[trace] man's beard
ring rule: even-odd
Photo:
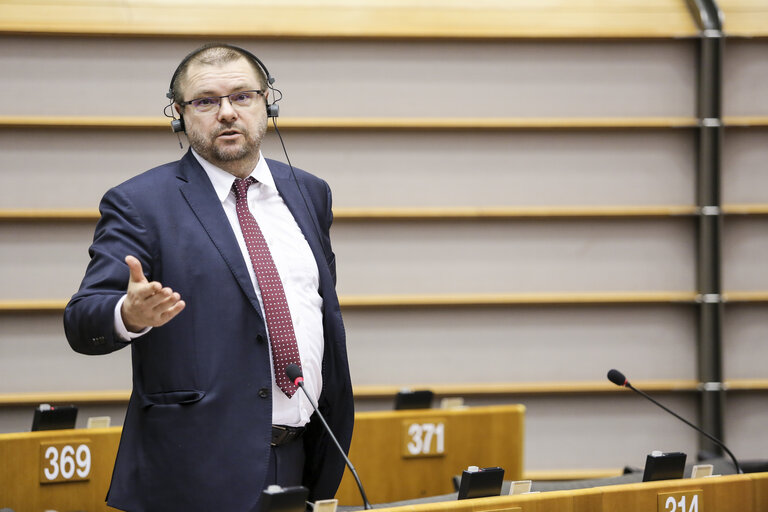
[[[194,130],[188,130],[187,135],[190,146],[201,156],[210,162],[215,164],[219,162],[223,163],[232,162],[258,157],[261,141],[266,131],[266,126],[259,130],[258,136],[254,137],[250,131],[240,126],[233,125],[229,127],[221,127],[212,134],[206,135]],[[237,144],[216,144],[217,137],[231,129],[236,129],[241,135],[243,141]]]

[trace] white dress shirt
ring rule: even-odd
[[[282,282],[291,315],[302,364],[305,388],[316,402],[322,388],[322,363],[324,348],[322,309],[322,299],[319,293],[319,273],[311,248],[278,191],[266,161],[261,154],[258,163],[250,175],[257,180],[248,190],[248,205],[261,230],[268,245]],[[261,307],[262,318],[265,318],[261,294],[237,217],[235,196],[232,187],[236,177],[205,160],[192,149],[193,154],[207,174],[223,207],[237,240]],[[300,390],[289,399],[277,386],[272,368],[273,424],[295,426],[302,426],[308,423],[313,409]],[[145,334],[149,329],[136,333],[129,333],[125,327],[120,312],[124,296],[115,307],[115,329],[118,335],[125,340],[130,340]],[[270,347],[270,366],[272,361]]]

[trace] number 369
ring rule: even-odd
[[[76,447],[70,444],[59,444],[44,447],[43,456],[43,463],[42,480],[47,482],[84,480],[88,478],[91,470],[91,452],[88,444],[79,444]]]

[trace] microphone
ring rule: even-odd
[[[302,371],[297,364],[289,364],[286,369],[286,373],[288,377],[297,387],[301,388],[305,395],[320,419],[327,432],[330,436],[351,472],[356,482],[363,501],[365,510],[373,509],[368,500],[359,477],[353,465],[345,453],[320,411],[317,405],[307,392],[304,386],[304,381]]]
[[[738,474],[744,474],[736,458],[730,450],[722,442],[695,425],[680,416],[651,397],[645,393],[632,386],[623,373],[615,369],[611,369],[607,375],[609,381],[621,387],[626,387],[639,394],[683,422],[697,431],[712,441],[719,446],[729,455],[733,462]]]

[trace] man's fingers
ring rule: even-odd
[[[125,256],[125,261],[129,268],[130,274],[130,281],[139,283],[142,282],[147,282],[147,278],[144,276],[141,264],[139,260],[131,255]]]
[[[156,311],[162,311],[169,308],[175,304],[180,300],[180,295],[169,288],[164,288],[145,302],[147,305]]]
[[[165,297],[157,294],[161,293],[162,286],[159,282],[141,283],[136,283],[132,281],[133,284],[129,284],[128,291],[129,296],[133,298],[133,300],[137,302],[154,301],[148,305],[151,307]]]
[[[155,326],[161,326],[168,322],[181,312],[185,306],[185,302],[181,300],[177,300],[171,303],[170,300],[161,304],[154,309],[154,316],[156,320]]]
[[[178,314],[185,308],[185,302],[181,300],[177,301],[172,307],[165,311],[161,316],[163,322],[168,322]]]
[[[152,326],[157,327],[163,325],[173,318],[184,309],[185,303],[181,298],[179,293],[173,291],[166,287],[144,300],[140,302],[139,308],[146,324]]]

